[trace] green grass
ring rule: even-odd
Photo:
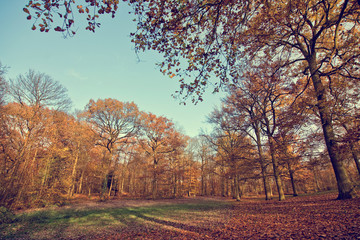
[[[62,209],[43,210],[16,215],[14,222],[0,225],[0,239],[49,239],[72,238],[84,237],[104,231],[108,231],[114,229],[117,231],[127,228],[132,228],[134,229],[166,221],[180,221],[195,217],[203,217],[209,213],[226,208],[229,204],[228,202],[210,201],[200,201],[181,204],[159,205],[146,207],[107,208],[93,209],[75,209],[70,210]]]

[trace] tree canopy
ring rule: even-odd
[[[136,0],[128,2],[137,20],[137,30],[132,36],[137,50],[154,50],[162,54],[164,59],[160,66],[162,72],[172,78],[177,78],[180,84],[179,94],[192,98],[193,102],[202,101],[202,95],[210,85],[215,93],[223,86],[242,81],[245,71],[264,62],[274,65],[270,74],[282,73],[280,77],[289,83],[298,84],[306,78],[307,83],[304,88],[312,85],[314,92],[313,98],[318,112],[329,157],[338,183],[339,199],[350,198],[356,195],[355,191],[343,163],[334,126],[334,120],[329,106],[330,94],[336,86],[333,79],[340,79],[344,82],[355,82],[360,80],[359,14],[360,8],[359,1],[353,0],[291,0],[285,1],[263,0],[244,1],[240,0],[208,0],[204,1],[188,0]],[[24,10],[29,19],[36,18],[41,31],[49,31],[52,22],[60,17],[62,25],[57,26],[53,29],[73,36],[75,12],[84,15],[88,23],[87,30],[94,31],[99,25],[99,14],[115,14],[120,2],[116,0],[103,1],[87,0],[79,2],[62,0],[58,1],[29,1]]]

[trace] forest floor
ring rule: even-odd
[[[110,200],[105,202],[87,201],[79,201],[63,207],[17,212],[12,223],[4,223],[0,225],[0,239],[360,239],[360,199],[342,200],[335,200],[336,193],[327,193],[318,195],[290,197],[280,202],[276,200],[267,201],[257,198],[245,198],[238,202],[231,199],[201,197],[181,199],[157,200]]]

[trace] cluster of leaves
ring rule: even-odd
[[[46,0],[47,1],[39,0],[30,0],[23,10],[28,15],[26,19],[31,20],[34,16],[35,20],[31,30],[36,30],[38,25],[41,32],[47,32],[51,29],[54,22],[54,18],[59,18],[63,25],[56,25],[54,28],[55,31],[62,32],[66,35],[72,36],[77,33],[74,30],[75,17],[77,12],[81,14],[86,14],[86,19],[88,24],[85,29],[94,32],[97,27],[100,27],[100,24],[97,20],[101,14],[111,14],[113,19],[118,8],[119,0],[85,0],[84,5],[76,4],[76,0],[64,0],[60,1]]]

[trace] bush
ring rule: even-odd
[[[0,224],[6,223],[10,223],[14,222],[15,218],[15,216],[10,210],[3,206],[1,206],[0,209]]]

